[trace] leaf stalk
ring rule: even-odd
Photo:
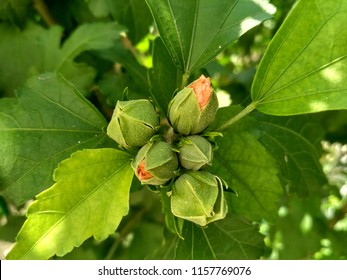
[[[228,127],[232,125],[250,113],[256,108],[256,104],[257,103],[253,102],[250,104],[239,113],[230,119],[218,128],[215,130],[221,132],[228,128]]]

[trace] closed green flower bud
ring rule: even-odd
[[[141,184],[158,185],[163,185],[175,176],[175,172],[178,168],[178,161],[177,154],[173,150],[171,145],[166,142],[152,142],[148,143],[141,148],[133,161],[131,165],[135,173]]]
[[[201,226],[205,226],[209,223],[218,220],[223,219],[227,213],[227,205],[224,196],[222,181],[217,177],[206,171],[188,171],[182,175],[176,180],[172,189],[171,202],[171,211],[176,216],[193,222]]]
[[[206,167],[212,163],[213,155],[213,148],[210,142],[203,137],[198,135],[193,135],[186,137],[182,138],[179,144],[179,159],[182,166],[187,169],[192,170],[198,170]]]
[[[198,134],[208,127],[209,124],[214,120],[218,107],[218,100],[210,84],[210,79],[202,75],[201,77],[180,91],[171,101],[169,105],[168,115],[171,123],[175,130],[181,134],[187,135]]]
[[[121,146],[127,148],[143,146],[155,133],[155,129],[159,124],[159,118],[152,103],[148,100],[144,99],[139,100],[123,101],[118,101],[115,108],[112,118],[107,128],[107,133],[109,137],[113,139]]]

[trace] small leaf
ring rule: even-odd
[[[237,39],[243,34],[253,27],[258,25],[263,21],[270,18],[275,11],[275,8],[265,0],[220,0],[216,1],[206,0],[191,0],[187,1],[175,0],[158,1],[156,0],[146,0],[149,6],[158,28],[163,41],[174,62],[181,71],[189,74],[202,67],[206,64],[219,53],[225,49],[228,44]]]
[[[102,149],[77,151],[68,159],[60,163],[54,174],[55,184],[51,187],[37,196],[37,200],[28,209],[27,214],[28,218],[17,237],[17,243],[7,256],[8,259],[47,259],[55,255],[62,256],[79,246],[89,237],[94,236],[96,240],[103,240],[116,230],[123,216],[129,212],[129,194],[133,173],[130,164],[130,156],[124,152],[108,148]]]
[[[256,104],[256,108],[263,113],[277,115],[292,115],[338,109],[347,109],[347,90],[345,83],[347,76],[347,47],[346,43],[347,33],[347,2],[342,0],[300,0],[287,18],[270,44],[259,66],[252,88],[252,99]]]
[[[74,151],[85,148],[92,148],[101,144],[107,136],[104,130],[107,125],[106,121],[94,106],[90,103],[69,83],[60,76],[53,74],[44,74],[30,79],[26,85],[18,91],[18,99],[3,99],[0,103],[1,115],[0,122],[0,152],[1,156],[0,167],[0,193],[13,201],[17,204],[21,204],[30,199],[52,184],[52,174],[58,163],[69,156]]]
[[[193,260],[198,259],[216,260],[229,259],[259,259],[263,253],[264,243],[263,238],[265,237],[260,234],[258,225],[253,224],[241,217],[229,214],[226,218],[217,222],[211,224],[205,228],[201,228],[190,222],[185,222],[183,229],[184,240],[180,239],[177,244],[175,255],[175,259]]]

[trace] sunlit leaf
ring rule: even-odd
[[[151,0],[146,0],[150,8],[158,28],[163,41],[174,62],[181,71],[189,74],[202,67],[218,54],[225,49],[228,44],[237,39],[243,34],[253,27],[258,25],[263,21],[270,18],[275,11],[274,7],[265,0],[191,0],[187,1],[175,0],[167,0],[163,1]]]
[[[345,84],[347,77],[347,47],[346,43],[347,33],[347,2],[343,0],[300,0],[285,21],[271,42],[259,66],[252,88],[252,98],[258,110],[264,113],[276,115],[291,115],[337,109],[347,109],[347,88]]]
[[[17,237],[17,243],[7,256],[8,259],[47,259],[55,255],[62,256],[79,246],[88,238],[93,236],[98,240],[103,240],[116,230],[121,220],[129,211],[129,194],[133,173],[130,164],[130,156],[124,152],[109,148],[86,150],[76,152],[68,159],[60,163],[54,174],[55,185],[38,195],[36,200],[28,209],[27,214],[28,218]]]

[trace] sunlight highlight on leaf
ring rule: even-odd
[[[190,74],[204,66],[218,54],[224,50],[228,45],[250,29],[271,17],[276,9],[266,0],[203,0],[191,0],[187,1],[175,0],[158,1],[154,0],[146,0],[153,15],[161,37],[172,59],[175,63],[182,73]]]
[[[121,220],[129,211],[129,192],[133,176],[133,172],[130,166],[130,157],[127,153],[113,149],[106,148],[102,149],[85,150],[76,152],[68,159],[60,163],[55,172],[54,178],[56,182],[52,187],[39,194],[36,201],[28,208],[27,213],[28,218],[17,237],[17,243],[8,255],[7,259],[47,259],[55,255],[62,256],[79,246],[88,238],[92,236],[99,241],[103,240],[116,230]]]
[[[347,109],[347,88],[343,82],[347,79],[347,31],[345,27],[347,23],[347,1],[339,0],[300,0],[295,6],[271,42],[258,68],[252,87],[252,98],[258,110],[266,114],[281,115],[291,115],[316,112],[328,110]]]

